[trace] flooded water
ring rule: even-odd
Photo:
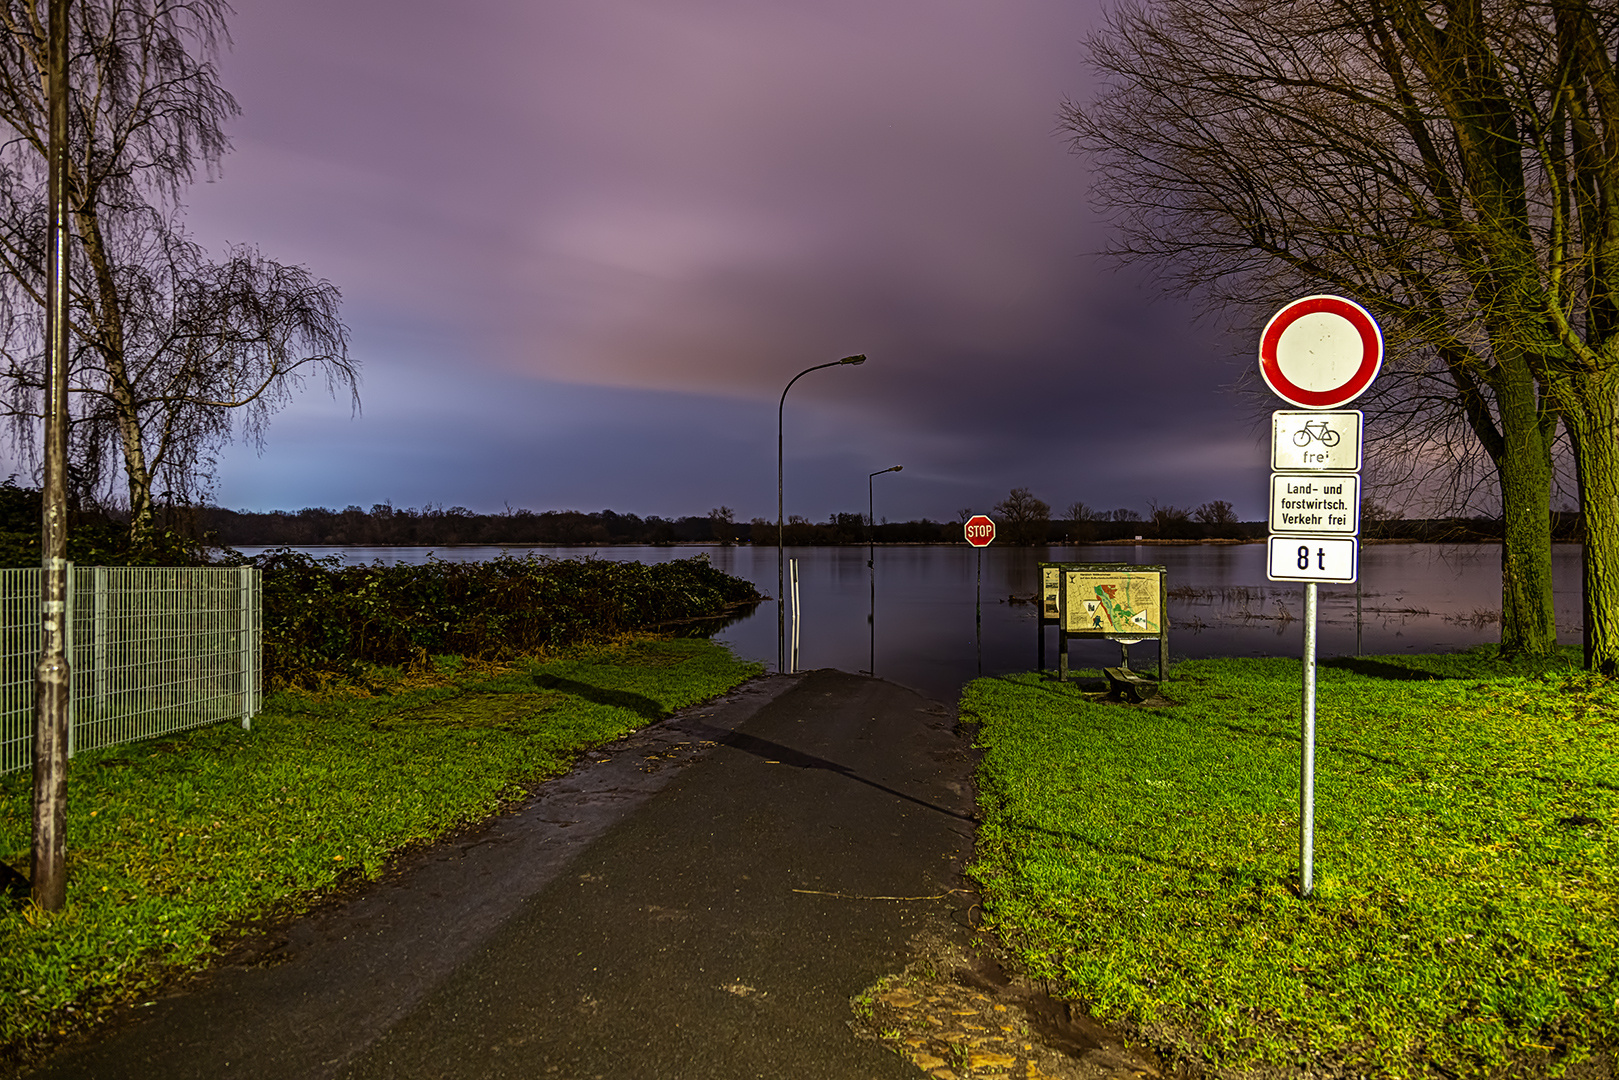
[[[1302,586],[1267,581],[1264,544],[986,548],[981,554],[965,546],[878,546],[870,569],[864,547],[788,548],[786,557],[799,563],[798,667],[869,671],[942,699],[952,699],[967,678],[1032,669],[1036,662],[1036,595],[1039,561],[1118,562],[1165,565],[1170,588],[1170,657],[1299,655],[1302,645]],[[1486,545],[1367,544],[1361,548],[1360,617],[1358,624],[1356,586],[1320,586],[1319,655],[1326,656],[1364,654],[1448,651],[1499,640],[1499,546]],[[768,597],[777,595],[777,553],[773,547],[683,547],[513,548],[510,553],[659,562],[706,553],[717,568],[751,581]],[[777,610],[772,601],[715,634],[744,657],[777,666]],[[1580,640],[1580,547],[1555,546],[1552,563],[1560,639]],[[310,555],[338,555],[348,562],[423,563],[430,548],[299,548]],[[1120,647],[1106,641],[1073,641],[1072,663],[1092,667],[1119,662]],[[435,558],[475,562],[501,554],[500,547],[455,547],[431,550]],[[1131,666],[1145,670],[1156,662],[1156,642],[1131,646]],[[1048,628],[1047,661],[1055,663],[1056,631]]]

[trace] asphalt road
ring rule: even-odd
[[[950,709],[891,683],[832,671],[764,678],[599,753],[517,813],[421,853],[356,898],[285,927],[240,963],[225,965],[196,986],[153,1003],[23,1074],[40,1078],[489,1078],[915,1078],[915,1066],[849,1031],[850,996],[909,962],[916,933],[959,927],[968,901],[958,872],[972,844],[971,757]]]

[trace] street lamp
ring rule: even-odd
[[[875,677],[875,633],[874,622],[875,600],[874,551],[874,532],[875,522],[873,488],[874,476],[901,471],[903,466],[897,465],[868,474],[868,516],[867,521],[868,543],[868,568],[870,583],[870,606],[868,616],[870,647],[869,667],[867,673]]]
[[[898,465],[868,474],[868,516],[867,521],[868,543],[868,567],[872,566],[874,538],[873,534],[875,525],[873,491],[873,482],[876,475],[901,471],[904,466]]]
[[[784,570],[783,461],[783,410],[787,393],[798,379],[812,371],[834,366],[863,364],[866,360],[865,354],[858,354],[835,361],[806,368],[793,378],[784,389],[778,408],[778,673],[785,670],[785,616]]]

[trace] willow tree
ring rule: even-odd
[[[186,236],[178,218],[180,196],[199,170],[213,170],[229,147],[223,125],[238,109],[219,82],[213,59],[226,36],[224,0],[77,0],[71,7],[68,196],[72,238],[70,310],[74,352],[70,375],[72,469],[81,489],[109,482],[115,460],[124,475],[134,544],[150,538],[155,494],[192,495],[208,482],[217,449],[238,433],[259,439],[270,417],[310,375],[354,395],[358,370],[349,357],[336,288],[300,267],[282,265],[250,248],[234,249],[216,262]],[[25,441],[38,414],[43,364],[39,314],[43,300],[46,119],[43,76],[47,59],[43,0],[0,0],[0,122],[12,135],[0,147],[0,353],[6,405]]]
[[[1104,86],[1093,102],[1065,106],[1065,123],[1097,164],[1097,197],[1120,221],[1117,255],[1156,259],[1174,281],[1219,303],[1268,310],[1301,290],[1343,292],[1371,308],[1386,326],[1395,363],[1384,405],[1423,433],[1406,460],[1436,453],[1447,425],[1462,425],[1494,468],[1503,512],[1503,652],[1534,655],[1554,648],[1549,513],[1558,420],[1572,436],[1585,521],[1588,663],[1611,673],[1619,663],[1619,515],[1614,439],[1616,352],[1614,302],[1619,249],[1619,94],[1613,55],[1616,0],[1160,0],[1118,7],[1088,45]]]

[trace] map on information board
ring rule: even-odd
[[[1092,634],[1112,636],[1157,636],[1162,626],[1161,571],[1101,570],[1074,570],[1065,572],[1066,591],[1063,629],[1070,634]]]

